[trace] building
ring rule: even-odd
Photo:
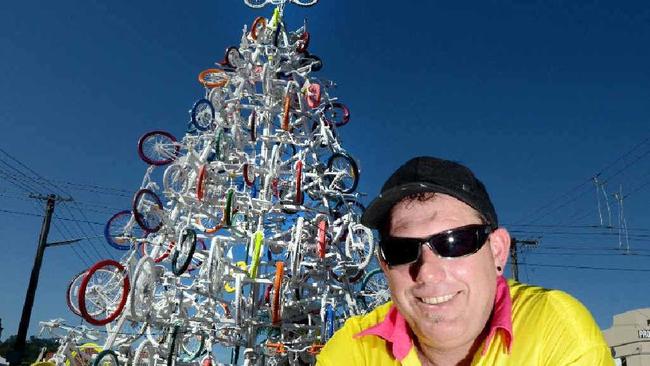
[[[650,366],[650,308],[644,308],[626,312],[614,316],[612,327],[603,332],[606,340],[610,346],[617,365],[626,366]]]

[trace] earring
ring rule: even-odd
[[[502,267],[501,266],[497,266],[497,271],[500,272],[502,271]]]

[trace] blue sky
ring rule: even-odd
[[[312,36],[310,50],[325,62],[318,76],[338,83],[335,93],[351,110],[351,122],[339,131],[343,144],[362,166],[359,190],[374,198],[387,176],[408,158],[418,155],[440,156],[467,164],[486,183],[502,223],[519,239],[539,239],[539,247],[524,249],[520,277],[523,281],[566,290],[589,307],[601,328],[609,328],[613,314],[649,305],[650,219],[646,203],[650,202],[650,50],[650,8],[643,2],[546,1],[542,2],[363,2],[323,1],[308,10],[289,5],[284,18],[290,30],[300,27],[305,16]],[[189,118],[188,110],[204,93],[195,76],[222,58],[225,47],[238,44],[243,26],[259,15],[270,16],[271,8],[253,10],[237,0],[204,1],[16,2],[0,4],[0,149],[0,160],[16,166],[9,155],[72,195],[78,204],[59,205],[49,241],[90,237],[76,246],[47,249],[29,333],[37,332],[37,321],[61,316],[73,320],[63,297],[69,278],[101,258],[120,255],[97,237],[111,213],[129,207],[130,197],[139,186],[146,167],[136,154],[138,136],[153,129],[165,129],[180,137]],[[40,228],[41,215],[43,203],[25,198],[25,189],[0,176],[0,286],[3,339],[16,332]],[[618,226],[620,207],[612,195],[622,188],[630,252],[619,250],[619,229],[599,227],[598,196],[607,225],[606,196],[610,205],[613,226]],[[598,174],[606,193],[598,195],[592,178]],[[21,177],[3,164],[3,171]]]

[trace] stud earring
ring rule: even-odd
[[[497,266],[497,271],[500,272],[502,271],[502,267],[501,266]]]

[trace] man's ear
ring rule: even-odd
[[[386,275],[389,267],[388,264],[384,261],[382,252],[381,251],[381,247],[380,249],[377,245],[376,250],[376,254],[377,260],[380,266],[380,267],[384,273]]]
[[[501,267],[501,269],[505,268],[505,267],[510,251],[511,240],[510,235],[505,228],[499,227],[490,234],[489,241],[494,262],[495,268]]]

